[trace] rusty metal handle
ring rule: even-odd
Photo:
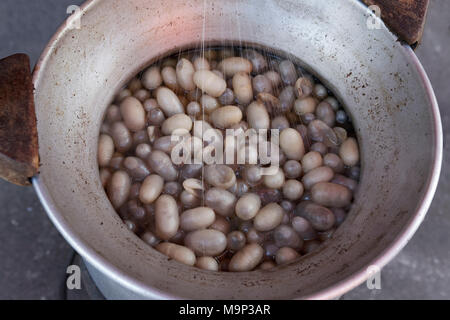
[[[23,186],[31,185],[30,178],[34,176],[38,171],[39,164],[38,147],[38,140],[32,81],[29,57],[24,54],[16,54],[0,61],[0,178],[4,179],[12,183]]]
[[[361,0],[367,5],[377,5],[381,10],[381,17],[386,24],[400,39],[411,45],[419,44],[422,37],[426,20],[426,16],[429,4],[429,0]]]

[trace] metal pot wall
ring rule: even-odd
[[[105,0],[91,0],[82,7],[80,30],[64,25],[49,43],[36,68],[34,75],[36,115],[38,123],[40,174],[33,179],[34,186],[52,221],[70,244],[83,256],[96,283],[107,298],[128,298],[253,299],[334,298],[357,286],[368,277],[367,268],[373,264],[381,268],[403,248],[423,220],[437,186],[442,156],[442,129],[436,100],[427,76],[410,47],[401,44],[383,24],[380,29],[367,29],[367,9],[357,1],[277,0],[184,1],[140,0],[119,1]],[[320,249],[297,262],[274,270],[235,274],[206,272],[171,261],[148,246],[126,228],[112,207],[100,183],[96,154],[99,128],[106,108],[116,92],[134,75],[161,55],[198,45],[203,40],[207,43],[247,43],[276,49],[298,59],[336,93],[351,115],[362,149],[362,178],[353,208],[346,221]]]

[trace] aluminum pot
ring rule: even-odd
[[[39,140],[40,174],[33,179],[34,186],[50,218],[65,238],[84,259],[95,282],[108,299],[140,298],[149,299],[187,298],[192,299],[331,299],[343,294],[366,280],[368,266],[383,267],[404,247],[422,221],[434,195],[440,171],[442,154],[442,129],[436,100],[428,78],[410,47],[401,44],[385,26],[372,30],[367,27],[367,10],[359,1],[347,0],[326,1],[308,0],[192,0],[188,1],[138,0],[121,1],[105,0],[91,0],[86,3],[79,14],[81,28],[65,25],[57,32],[45,50],[34,72],[35,100]],[[347,108],[357,132],[362,154],[362,177],[354,205],[346,221],[320,249],[294,263],[272,270],[238,274],[206,272],[171,261],[148,246],[126,228],[112,207],[100,183],[97,161],[97,147],[99,128],[106,109],[116,92],[134,75],[162,55],[198,45],[202,43],[245,43],[277,49],[298,60],[333,90]]]

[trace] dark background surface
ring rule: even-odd
[[[450,216],[448,212],[450,201],[450,148],[446,142],[450,135],[450,0],[432,0],[423,43],[417,50],[417,54],[422,62],[433,84],[440,106],[444,130],[444,156],[442,176],[436,196],[424,222],[410,243],[391,263],[382,270],[382,289],[370,291],[364,284],[346,295],[342,299],[450,299]],[[64,299],[65,271],[74,253],[48,219],[32,188],[24,188],[16,187],[0,181],[0,299]],[[66,10],[69,5],[82,4],[81,0],[0,0],[0,58],[19,52],[27,53],[34,65],[49,39],[67,16]]]

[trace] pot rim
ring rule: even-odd
[[[414,215],[396,238],[386,249],[366,266],[377,266],[380,270],[392,260],[407,244],[422,222],[432,202],[439,180],[441,170],[443,153],[443,135],[441,119],[437,100],[430,81],[421,63],[409,45],[403,45],[403,53],[409,58],[420,77],[425,88],[431,107],[431,111],[434,124],[434,149],[432,169],[426,185],[426,190]],[[33,186],[49,218],[68,243],[91,265],[124,287],[143,296],[158,299],[180,299],[181,297],[168,294],[154,287],[146,285],[132,277],[115,266],[94,250],[72,230],[67,222],[54,205],[51,197],[42,179],[38,175],[32,178]],[[361,284],[368,279],[370,275],[365,268],[358,271],[329,287],[312,294],[297,299],[304,299],[321,300],[337,298]],[[42,53],[33,71],[33,84],[38,83],[41,74],[39,70],[43,70],[48,62],[57,43],[69,29],[65,21],[52,37]],[[82,14],[103,0],[88,0],[80,6]],[[365,10],[365,6],[357,0],[350,0]]]

